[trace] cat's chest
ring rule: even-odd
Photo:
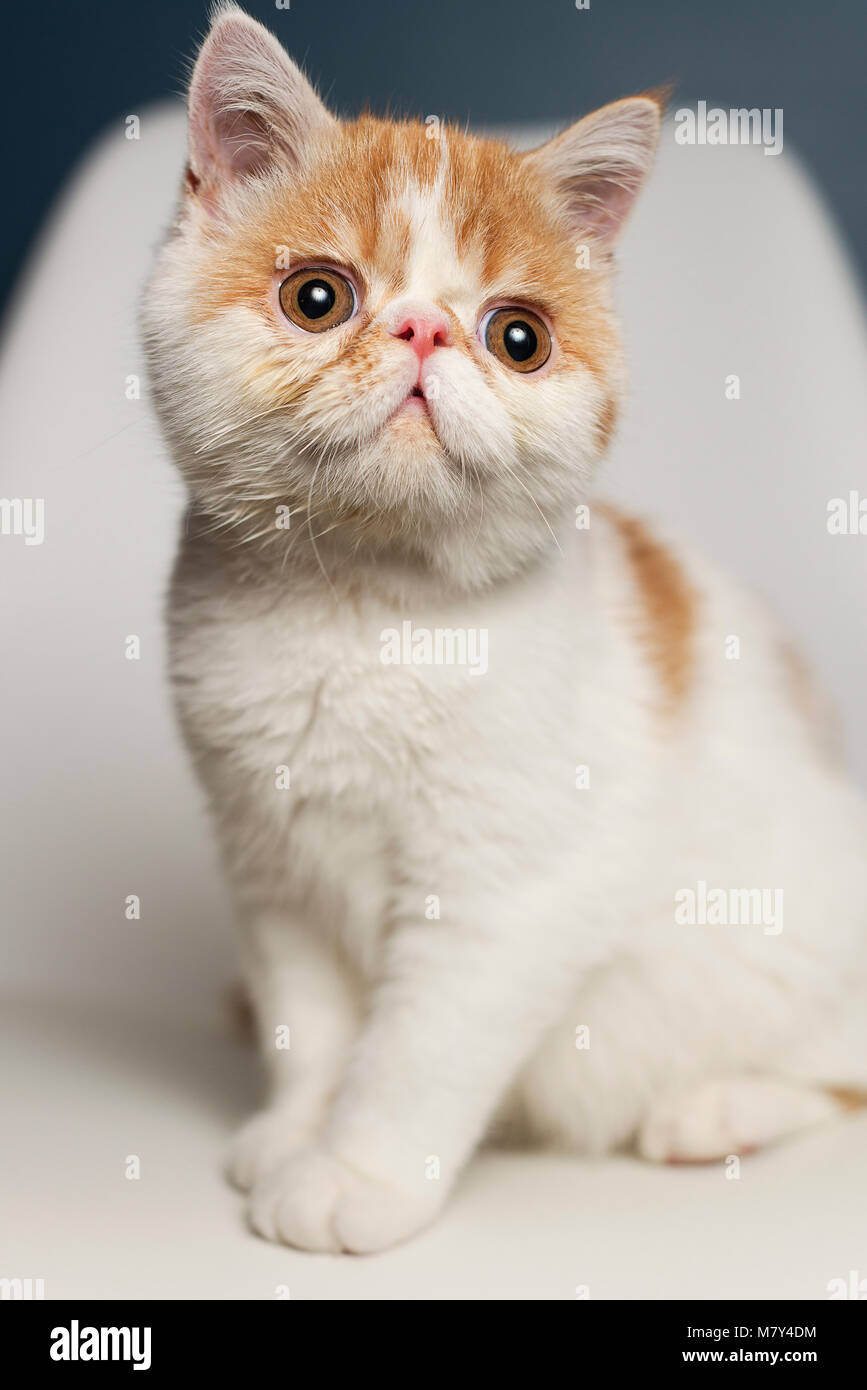
[[[469,607],[408,615],[372,603],[337,609],[323,602],[298,601],[269,605],[215,599],[182,624],[173,641],[173,671],[178,702],[196,737],[210,749],[221,749],[250,771],[285,768],[295,790],[346,795],[358,790],[369,802],[396,790],[430,786],[468,758],[507,759],[523,741],[521,723],[530,707],[528,686],[536,683],[531,652],[506,615],[492,615]]]

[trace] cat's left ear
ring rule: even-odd
[[[669,90],[664,88],[611,103],[590,114],[543,145],[522,156],[553,187],[576,233],[591,235],[610,245],[615,241],[653,161]]]
[[[189,88],[188,105],[190,170],[189,187],[207,202],[218,202],[222,189],[237,180],[256,175],[277,164],[291,170],[300,168],[314,146],[334,133],[339,126],[307,80],[271,33],[233,4],[221,3],[214,9],[212,25],[196,61]]]

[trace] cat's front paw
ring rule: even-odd
[[[227,1169],[231,1181],[243,1191],[248,1191],[269,1172],[279,1167],[293,1155],[309,1146],[314,1136],[310,1129],[299,1127],[296,1118],[287,1110],[275,1106],[253,1115],[241,1128],[235,1138],[230,1154]]]
[[[312,1148],[291,1158],[279,1168],[265,1174],[252,1190],[249,1211],[251,1225],[263,1237],[310,1251],[326,1252],[372,1253],[401,1242],[419,1231],[433,1218],[443,1199],[438,1183],[420,1178],[418,1192],[409,1192],[358,1171],[324,1149]]]

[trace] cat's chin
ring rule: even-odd
[[[467,483],[459,464],[444,446],[426,409],[413,408],[390,418],[374,438],[361,447],[347,473],[347,480],[354,488],[361,482],[364,503],[372,502],[390,529],[406,530],[414,535],[425,519],[439,526],[467,505]],[[332,500],[335,492],[335,480],[332,472]]]

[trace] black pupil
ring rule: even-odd
[[[305,317],[316,320],[323,317],[330,312],[334,306],[336,299],[335,291],[331,285],[322,279],[311,279],[303,284],[298,291],[297,298],[298,307]]]
[[[507,352],[512,359],[519,362],[524,362],[531,358],[537,350],[538,343],[537,336],[530,324],[525,321],[518,319],[510,322],[504,331],[504,344]]]

